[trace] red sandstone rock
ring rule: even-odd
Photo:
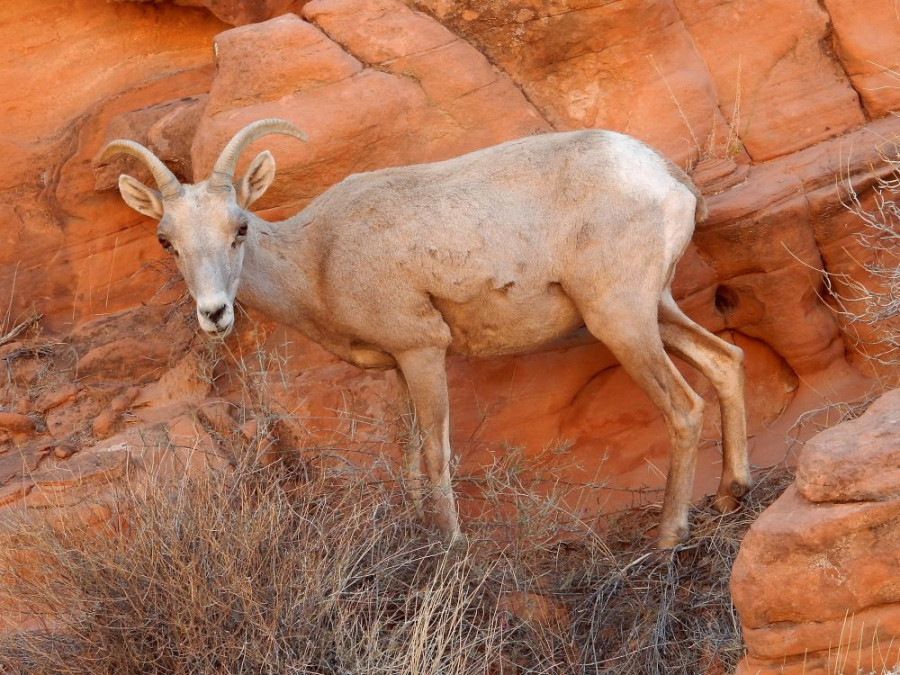
[[[116,428],[120,420],[119,414],[116,411],[108,409],[100,413],[92,422],[92,434],[95,439],[101,440],[109,437]]]
[[[4,507],[15,502],[25,498],[34,486],[30,480],[14,480],[0,486],[0,507]]]
[[[691,179],[701,190],[704,195],[714,194],[735,186],[747,179],[749,170],[747,164],[738,164],[732,159],[726,158],[709,158],[698,163],[691,172]]]
[[[77,450],[79,447],[72,443],[62,443],[54,447],[53,452],[53,456],[58,459],[69,459]]]
[[[32,474],[31,479],[41,489],[58,489],[63,488],[112,483],[122,477],[128,469],[130,461],[129,449],[113,439],[86,451],[81,452],[52,466]]]
[[[202,472],[211,470],[220,471],[225,469],[229,463],[218,452],[215,442],[202,426],[186,415],[181,415],[173,419],[167,424],[166,435],[158,438],[153,442],[130,443],[131,452],[139,458],[142,469],[153,480],[176,481],[186,476],[199,476]]]
[[[149,270],[135,274],[148,260],[159,256],[158,246],[114,193],[98,194],[92,190],[93,176],[90,162],[104,140],[105,123],[120,113],[208,91],[212,73],[211,38],[226,26],[204,11],[168,5],[148,6],[76,0],[39,0],[27,3],[4,3],[0,11],[0,42],[3,52],[4,86],[0,98],[6,121],[0,136],[0,153],[5,158],[0,173],[0,217],[7,224],[0,253],[0,281],[12,318],[26,314],[38,302],[45,330],[69,330],[73,322],[149,300],[160,281],[148,283]]]
[[[121,138],[133,140],[146,146],[170,168],[180,180],[192,181],[193,172],[190,163],[190,145],[206,103],[206,95],[184,97],[120,114],[110,120],[105,132],[104,143]],[[117,190],[119,176],[124,173],[134,176],[146,184],[153,184],[152,176],[142,163],[127,155],[117,155],[97,167],[94,173],[95,190]]]
[[[900,88],[897,83],[900,70],[900,56],[896,47],[900,41],[900,18],[893,4],[882,0],[825,0],[824,5],[833,23],[834,36],[833,41],[835,51],[861,99],[869,116],[876,118],[900,109]]]
[[[799,492],[806,500],[815,503],[873,502],[900,499],[900,404],[900,397],[891,393],[875,402],[862,417],[843,423],[832,429],[817,436],[808,443],[797,465],[796,484]]]
[[[39,450],[33,447],[22,447],[8,450],[0,454],[0,475],[7,479],[17,476],[22,477],[28,476],[38,468],[46,456],[46,451]]]
[[[53,438],[62,440],[69,437],[74,433],[86,430],[89,434],[93,418],[100,414],[102,407],[102,403],[89,396],[81,396],[76,399],[51,410],[46,414],[45,419],[48,431]]]
[[[402,3],[391,0],[313,0],[304,7],[303,16],[323,28],[332,38],[347,46],[351,52],[366,64],[385,67],[396,72],[397,60],[441,50],[450,45],[464,42],[446,28],[426,15],[413,11]],[[422,74],[426,79],[435,79],[446,66],[424,70]],[[451,81],[468,76],[463,69],[453,69]],[[476,71],[475,77],[481,76],[480,71]]]
[[[823,369],[843,352],[838,317],[822,300],[822,270],[852,273],[843,261],[854,255],[849,231],[858,231],[859,223],[843,210],[833,206],[841,200],[841,188],[834,178],[842,173],[854,179],[869,172],[878,152],[864,140],[872,133],[890,135],[900,131],[898,120],[887,118],[869,128],[831,142],[820,144],[787,157],[750,168],[746,181],[708,199],[712,217],[698,226],[694,239],[702,257],[712,261],[721,285],[732,298],[725,314],[726,325],[771,344],[798,374]],[[841,229],[826,226],[831,218],[847,224]],[[823,249],[829,251],[829,261],[823,260]],[[856,264],[853,279],[861,273]],[[790,316],[790,330],[784,321]]]
[[[78,360],[78,370],[80,378],[105,379],[118,379],[127,374],[137,380],[149,376],[160,376],[163,366],[171,355],[171,343],[165,339],[154,339],[149,337],[144,339],[124,338],[96,347]]]
[[[859,218],[833,206],[834,186],[822,185],[808,192],[813,227],[825,267],[830,272],[831,306],[840,309],[836,314],[836,320],[852,352],[849,360],[854,366],[890,387],[895,387],[900,381],[900,369],[896,369],[891,337],[896,331],[896,322],[872,322],[865,317],[870,310],[871,296],[878,293],[890,295],[888,276],[872,273],[871,269],[892,269],[896,264],[896,254],[892,243],[882,238],[878,245],[871,229],[864,229],[865,238],[860,237]],[[869,158],[867,170],[842,170],[841,193],[847,202],[850,183],[858,196],[860,208],[880,222],[876,197],[868,188],[879,174],[889,181],[893,179],[885,160],[894,151],[879,143],[879,154]],[[848,165],[860,155],[853,147],[845,145]],[[875,122],[870,126],[877,134],[882,122]],[[896,136],[893,128],[886,130],[888,138]],[[853,315],[860,316],[863,320],[855,320]],[[882,151],[887,153],[885,158],[880,156]]]
[[[162,421],[166,422],[194,408],[208,396],[211,386],[209,374],[209,363],[204,359],[203,349],[189,351],[171,367],[165,371],[159,379],[135,392],[130,404],[134,413],[141,421],[154,423]]]
[[[168,434],[173,448],[187,450],[189,455],[196,453],[208,455],[211,459],[217,455],[217,448],[211,437],[197,421],[187,416],[181,416],[171,421],[168,426]]]
[[[281,177],[259,204],[262,210],[278,204],[280,216],[289,214],[308,199],[354,171],[446,158],[493,143],[548,129],[546,123],[506,77],[493,71],[484,57],[430,19],[407,9],[399,0],[370,1],[349,6],[328,2],[314,2],[303,12],[326,31],[289,16],[261,24],[228,31],[216,37],[219,48],[219,71],[209,95],[209,102],[193,146],[193,162],[199,175],[205,176],[226,141],[241,126],[263,116],[281,116],[292,120],[309,135],[309,144],[273,135],[264,142],[275,154]],[[274,61],[261,64],[245,56],[258,51],[262,35],[272,34]],[[446,44],[448,54],[408,53],[422,45]],[[276,58],[279,52],[309,54],[305,59]],[[362,68],[367,59],[374,59],[374,68]],[[249,162],[255,150],[249,149],[243,162]]]
[[[828,39],[829,15],[816,0],[803,0],[785,5],[776,0],[766,0],[745,5],[717,0],[674,0],[698,51],[708,67],[720,106],[752,159],[762,161],[790,153],[858,126],[865,121],[856,93],[839,63],[831,56]]]
[[[290,14],[259,24],[255,24],[221,33],[215,39],[218,70],[214,83],[214,94],[204,114],[215,115],[223,110],[277,100],[293,93],[335,83],[359,73],[364,66],[316,27],[294,15]]]
[[[13,432],[29,432],[34,430],[34,422],[27,416],[19,413],[11,412],[0,412],[0,429]]]
[[[609,128],[639,137],[679,162],[728,151],[722,147],[729,134],[718,108],[708,70],[698,54],[673,2],[652,0],[569,7],[547,2],[518,3],[514,2],[458,2],[451,0],[418,0],[417,5],[426,8],[461,35],[478,45],[517,82],[557,131],[589,127]]]
[[[35,410],[43,414],[49,411],[73,400],[77,395],[79,390],[73,383],[65,383],[59,387],[51,389],[43,393],[35,400],[34,405]]]
[[[900,391],[888,393],[859,418],[819,434],[804,448],[798,467],[796,486],[792,487],[763,514],[746,535],[732,572],[731,591],[741,618],[750,658],[737,672],[766,675],[784,672],[820,675],[835,672],[835,664],[848,652],[861,662],[848,661],[855,667],[872,669],[881,664],[880,655],[897,658],[896,636],[900,634],[900,474],[896,470],[896,450],[900,437]],[[790,667],[782,672],[782,662]]]

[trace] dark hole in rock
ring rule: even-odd
[[[734,312],[738,304],[738,297],[735,291],[725,286],[720,286],[716,289],[714,302],[716,311],[721,315],[726,316]]]

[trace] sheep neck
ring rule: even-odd
[[[244,304],[280,322],[303,330],[302,317],[314,314],[312,285],[306,270],[313,269],[306,259],[307,255],[303,228],[296,223],[297,217],[283,221],[271,223],[252,214],[238,293],[238,299]]]

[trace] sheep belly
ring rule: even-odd
[[[583,320],[575,305],[556,283],[550,284],[539,292],[523,292],[513,283],[481,293],[464,303],[433,297],[432,301],[450,328],[452,339],[449,349],[451,353],[475,356],[486,356],[527,351],[569,334],[583,325]]]

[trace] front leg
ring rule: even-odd
[[[406,435],[404,445],[403,478],[406,492],[413,505],[417,515],[420,520],[424,518],[423,494],[424,486],[421,464],[422,464],[422,440],[415,414],[408,386],[402,371],[397,368],[396,373],[398,382],[402,391],[403,419]]]
[[[431,484],[433,513],[435,521],[442,533],[447,544],[451,545],[462,539],[450,478],[449,401],[445,365],[445,350],[437,348],[423,348],[403,352],[395,355],[406,382],[422,438],[423,452],[426,470]]]

